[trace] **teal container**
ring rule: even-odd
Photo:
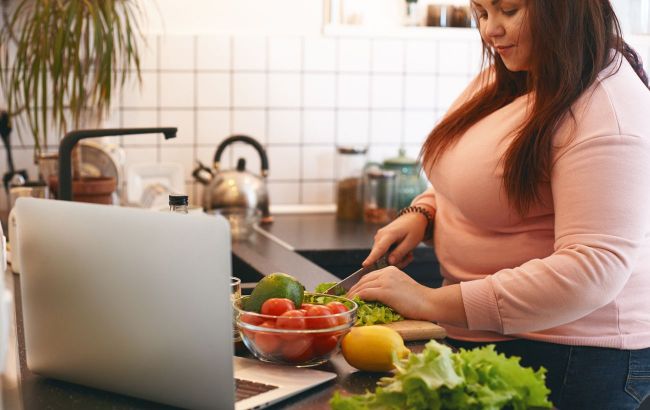
[[[397,175],[396,186],[395,192],[397,208],[399,210],[410,205],[413,199],[427,188],[427,182],[421,174],[421,164],[415,159],[407,157],[404,149],[400,148],[398,156],[384,160],[381,168],[395,171]]]

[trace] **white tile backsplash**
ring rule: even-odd
[[[274,181],[283,180],[281,181],[292,180],[297,180],[300,176],[301,158],[299,146],[270,146],[267,148],[267,152],[269,163],[269,180]]]
[[[267,139],[269,144],[299,144],[301,139],[301,110],[278,110],[270,109],[268,112],[268,137]]]
[[[433,73],[437,71],[438,65],[438,42],[429,40],[414,40],[406,44],[406,59],[405,70],[409,73]]]
[[[336,39],[331,38],[313,37],[305,38],[304,47],[304,63],[303,68],[307,71],[335,71],[337,64],[337,46]]]
[[[302,39],[299,37],[273,37],[269,39],[269,70],[276,70],[281,71],[285,70],[294,71],[299,71],[302,67]]]
[[[410,111],[405,113],[404,124],[405,129],[404,134],[404,141],[410,143],[423,143],[431,130],[432,130],[436,120],[433,111]]]
[[[340,145],[366,145],[369,141],[369,110],[342,110],[338,112],[337,125],[337,137],[336,142]]]
[[[206,35],[199,35],[196,40],[196,68],[200,70],[229,70],[231,67],[231,37],[218,37]]]
[[[401,73],[404,69],[404,40],[395,40],[382,39],[372,41],[372,57],[371,68],[372,72],[383,73]]]
[[[234,109],[232,113],[233,114],[232,121],[232,134],[242,134],[250,136],[254,138],[261,143],[266,143],[266,124],[267,118],[266,111],[257,109],[253,110],[242,110]]]
[[[301,78],[299,74],[289,73],[270,73],[268,77],[268,105],[272,107],[292,107],[297,108],[301,106]]]
[[[122,115],[122,126],[126,128],[158,127],[158,111],[150,109],[140,110],[132,110],[124,109]],[[158,142],[158,134],[143,134],[141,135],[134,135],[124,136],[122,139],[124,146],[131,146],[154,145]]]
[[[365,38],[361,39],[351,38],[339,38],[338,61],[338,69],[343,72],[369,72],[370,68],[370,40]]]
[[[302,178],[305,180],[321,180],[325,179],[332,180],[335,176],[335,147],[331,145],[326,145],[324,146],[306,146],[302,148]]]
[[[266,104],[266,74],[262,73],[239,73],[235,72],[232,77],[233,81],[233,107],[264,107]]]
[[[165,70],[190,70],[194,68],[195,58],[195,36],[177,36],[164,36],[160,37],[160,69]]]
[[[209,110],[203,110],[197,111],[196,143],[200,145],[206,145],[215,146],[221,140],[230,135],[231,131],[231,111],[226,109],[213,109]]]
[[[306,36],[240,36],[202,35],[150,35],[141,47],[142,87],[131,77],[123,92],[115,95],[113,113],[103,125],[130,127],[177,126],[179,130],[176,140],[164,141],[160,135],[140,135],[121,138],[127,163],[173,161],[183,164],[190,194],[199,204],[202,187],[189,176],[197,159],[210,166],[217,147],[226,137],[235,134],[250,135],[266,148],[270,162],[269,188],[272,204],[330,204],[334,202],[336,144],[369,145],[369,159],[380,160],[396,156],[399,146],[405,146],[412,157],[416,156],[424,140],[451,103],[479,70],[481,42],[468,37],[437,39],[411,38],[371,38]],[[260,160],[256,150],[245,144],[236,144],[225,151],[222,169],[233,169],[239,156],[246,158],[248,170],[259,175]],[[28,168],[35,176],[30,141],[15,150],[17,168]],[[638,50],[647,61],[650,50],[645,46]]]
[[[143,39],[143,41],[138,44],[140,55],[140,66],[141,70],[145,71],[154,70],[158,69],[158,61],[159,37],[152,35],[146,35]]]
[[[470,52],[470,42],[463,40],[449,40],[444,42],[439,42],[438,53],[438,57],[439,65],[438,70],[440,74],[469,74],[472,70],[472,64]]]
[[[338,79],[337,96],[337,106],[344,108],[368,108],[370,101],[369,97],[370,77],[366,74],[341,74]]]
[[[335,184],[332,182],[311,182],[307,181],[302,183],[302,203],[311,205],[330,204],[335,202],[334,196]]]
[[[162,72],[160,72],[160,104],[164,107],[193,107],[195,98],[194,73]]]
[[[430,75],[413,75],[405,77],[405,108],[432,108],[436,107],[437,101],[437,77]]]
[[[123,107],[138,108],[152,108],[158,106],[158,78],[159,74],[155,72],[143,72],[141,75],[142,82],[139,84],[136,76],[131,76],[126,83],[121,97]]]
[[[403,77],[400,75],[387,75],[373,75],[371,78],[371,92],[370,105],[374,108],[401,108],[403,105]]]
[[[304,110],[302,118],[303,120],[303,136],[302,140],[303,144],[321,144],[326,143],[333,144],[335,140],[336,127],[335,126],[335,111],[332,109],[326,109],[324,110]]]
[[[377,144],[394,143],[400,142],[402,140],[403,130],[402,121],[403,123],[403,112],[400,110],[376,110],[371,112],[370,125],[370,139],[371,145]]]
[[[169,110],[160,110],[160,122],[166,124],[171,124],[178,128],[176,138],[164,141],[164,136],[159,135],[159,137],[162,146],[188,146],[186,145],[193,146],[195,143],[195,111],[191,110]]]
[[[304,89],[303,106],[307,108],[321,107],[332,108],[336,106],[336,76],[333,74],[327,74],[305,73],[303,83]]]
[[[264,71],[267,67],[267,37],[234,37],[232,50],[233,56],[233,63],[232,68],[235,70],[247,70]]]
[[[231,85],[230,74],[226,73],[218,73],[209,72],[205,73],[197,73],[196,78],[197,84],[196,89],[197,99],[196,97],[198,107],[208,107],[212,108],[217,107],[229,107],[231,100],[230,83]]]
[[[267,185],[269,196],[269,201],[271,206],[276,205],[291,205],[300,203],[300,188],[301,184],[296,182],[281,182],[268,180]]]

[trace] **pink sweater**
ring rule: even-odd
[[[428,175],[433,187],[412,202],[436,208],[434,244],[446,284],[460,283],[469,329],[445,326],[451,338],[475,341],[492,341],[521,338],[565,344],[634,349],[650,347],[650,93],[624,59],[620,70],[610,78],[601,73],[599,81],[581,97],[574,107],[577,125],[570,120],[564,123],[555,136],[551,181],[541,187],[542,199],[523,219],[510,209],[502,187],[503,170],[499,160],[511,140],[509,134],[521,124],[526,115],[528,96],[521,97],[475,124],[441,159]],[[456,106],[475,91],[476,81],[460,97]]]

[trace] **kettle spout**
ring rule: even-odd
[[[197,168],[193,169],[192,175],[197,181],[204,185],[208,185],[211,181],[214,175],[213,176],[212,170],[199,161],[197,159]]]

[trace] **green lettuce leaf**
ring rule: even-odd
[[[520,366],[518,357],[508,357],[495,351],[493,345],[453,353],[450,348],[431,340],[425,347],[422,353],[409,355],[406,359],[394,359],[396,369],[394,376],[381,379],[375,392],[362,395],[342,396],[337,392],[330,402],[332,409],[337,410],[431,409],[496,410],[506,408],[517,410],[533,407],[549,408],[553,405],[548,399],[549,390],[545,385],[545,369],[534,370]]]

